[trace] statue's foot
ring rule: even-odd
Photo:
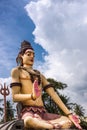
[[[52,126],[53,124],[53,129],[67,129],[71,128],[72,124],[72,122],[68,120],[66,121],[61,121],[53,122],[49,122]]]
[[[53,125],[53,129],[61,129],[62,127],[60,124],[56,123],[54,124]]]
[[[72,124],[72,122],[70,121],[68,121],[66,122],[62,124],[61,124],[63,129],[67,129],[71,128]]]
[[[41,94],[41,88],[39,88],[38,81],[39,80],[35,80],[33,84],[33,94],[32,94],[34,99],[38,98]]]

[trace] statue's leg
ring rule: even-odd
[[[41,129],[53,129],[53,125],[50,123],[44,120],[43,120],[40,118],[30,116],[26,116],[24,119],[24,124],[26,128],[30,128]]]
[[[50,124],[51,122],[55,127],[56,128],[57,128],[57,124],[61,126],[62,129],[68,129],[69,128],[74,124],[69,120],[70,119],[64,116],[62,116],[59,118],[54,120],[50,120]]]
[[[24,124],[26,128],[30,128],[41,129],[55,129],[53,128],[57,129],[61,128],[64,129],[62,128],[66,129],[70,128],[72,126],[72,122],[69,120],[70,119],[64,116],[61,116],[57,118],[52,120],[52,118],[49,118],[49,120],[45,120],[40,117],[37,113],[35,114],[28,112],[26,112],[22,117],[23,121],[24,119]],[[46,112],[46,114],[45,117],[47,114]]]

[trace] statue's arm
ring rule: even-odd
[[[55,91],[52,85],[53,84],[50,84],[47,80],[44,75],[40,75],[42,76],[42,82],[43,88],[51,97],[54,101],[60,108],[61,109],[62,109],[65,114],[69,114],[70,112],[63,102],[62,101],[58,95]]]
[[[52,98],[55,102],[62,110],[74,124],[79,130],[82,130],[81,126],[79,125],[80,121],[79,117],[77,115],[73,115],[65,105],[60,98],[57,93],[56,93],[52,87],[51,87],[47,89],[46,90],[46,91]]]
[[[55,91],[53,87],[50,86],[50,87],[46,89],[46,91],[51,97],[54,101],[60,108],[67,116],[70,112],[68,108],[67,108],[59,96]]]
[[[11,86],[12,90],[12,97],[14,102],[25,101],[31,99],[31,94],[21,94],[21,92],[20,91],[22,86],[21,85],[19,77],[19,72],[18,68],[14,68],[13,70],[12,68],[11,74],[12,80],[11,84],[12,88]],[[15,85],[14,86],[14,84],[15,84]]]

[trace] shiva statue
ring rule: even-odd
[[[79,130],[83,130],[82,129],[80,125],[79,126],[80,120],[77,115],[73,115],[68,108],[67,108],[58,95],[54,90],[54,86],[48,82],[46,78],[42,73],[37,70],[33,69],[34,60],[35,54],[35,52],[30,42],[24,40],[21,44],[21,45],[16,61],[19,65],[16,67],[12,69],[11,73],[12,81],[10,86],[12,91],[12,97],[14,102],[17,102],[22,104],[21,110],[18,117],[24,121],[24,124],[25,128],[42,129],[50,129],[48,130],[55,129],[67,129],[72,127],[72,125],[75,125]],[[55,103],[56,103],[65,114],[67,116],[57,115],[59,114],[48,113],[44,106],[42,98],[42,91],[46,91],[51,97]]]

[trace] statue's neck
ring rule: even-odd
[[[32,69],[32,65],[26,64],[24,64],[23,67],[27,69]]]

